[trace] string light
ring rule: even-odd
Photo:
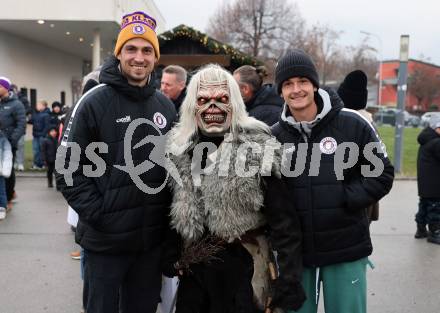
[[[173,29],[164,33],[159,36],[160,41],[162,46],[166,42],[180,37],[184,37],[200,43],[210,51],[217,54],[219,53],[223,53],[231,56],[231,60],[237,63],[242,64],[262,65],[261,61],[248,55],[243,53],[229,45],[220,42],[214,39],[209,37],[205,34],[192,28],[185,25],[179,25]]]

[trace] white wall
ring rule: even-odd
[[[158,34],[166,30],[165,20],[153,0],[74,0],[14,0],[7,1],[7,5],[1,5],[0,14],[0,19],[9,20],[35,20],[42,19],[46,20],[101,21],[112,21],[120,23],[122,16],[133,11],[144,11],[156,19],[158,26]],[[6,0],[0,0],[0,2],[6,2]]]
[[[60,91],[66,91],[66,104],[71,105],[72,94],[71,91],[71,82],[72,78],[82,79],[82,59],[28,40],[11,35],[4,32],[0,32],[0,76],[6,76],[19,87],[24,87],[37,89],[37,99],[44,99],[51,103],[56,100],[60,101]]]

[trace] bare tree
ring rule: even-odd
[[[338,42],[341,32],[333,30],[329,26],[317,24],[307,31],[303,44],[303,48],[313,59],[317,68],[322,84],[326,84],[327,80],[337,79],[338,68],[341,63],[342,51]]]
[[[413,95],[417,100],[417,104],[424,111],[428,110],[429,107],[434,99],[440,96],[440,76],[434,71],[417,64],[416,64],[413,69],[408,79],[408,89],[411,95]]]
[[[359,69],[365,72],[367,76],[369,81],[373,83],[377,83],[379,79],[379,62],[376,56],[377,50],[368,44],[369,37],[365,37],[358,46],[349,46],[345,48],[345,52],[340,59],[339,64],[339,70],[337,74],[337,79],[342,80],[346,74],[354,70]]]
[[[224,3],[211,18],[208,25],[207,33],[211,36],[220,41],[231,44],[246,53],[263,59],[278,58],[289,46],[293,42],[301,42],[303,37],[304,21],[296,4],[292,4],[286,0],[236,0],[232,4]]]

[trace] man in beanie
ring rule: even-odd
[[[11,145],[12,148],[14,163],[19,140],[25,134],[26,124],[25,109],[23,105],[19,100],[16,94],[11,91],[11,83],[9,79],[5,77],[0,77],[0,131],[5,134]],[[13,168],[10,177],[6,179],[6,192],[8,204],[8,209],[12,209],[12,199],[14,195],[15,181],[15,173]]]
[[[156,311],[161,285],[160,259],[162,235],[168,222],[168,215],[171,196],[169,189],[160,189],[166,178],[165,168],[147,160],[154,155],[154,145],[148,144],[132,148],[144,138],[156,138],[160,146],[164,134],[170,129],[176,118],[176,112],[172,103],[153,87],[154,79],[153,69],[160,56],[155,19],[144,12],[134,12],[123,17],[113,56],[103,64],[99,79],[100,84],[86,92],[77,103],[65,128],[60,147],[75,153],[67,147],[77,144],[81,149],[81,154],[72,156],[72,163],[78,158],[79,165],[72,175],[72,180],[66,178],[60,169],[68,167],[71,158],[68,152],[65,158],[58,156],[56,162],[57,180],[68,203],[80,215],[75,236],[76,242],[84,249],[85,261],[83,304],[87,313],[143,312],[152,313]],[[94,173],[96,166],[86,155],[91,142],[106,147],[89,151],[105,165],[105,171],[98,175]],[[124,148],[124,138],[131,122],[143,118],[141,125],[136,126],[128,145]],[[133,167],[143,162],[144,173],[138,173]],[[156,193],[152,194],[142,191],[151,189]],[[132,179],[133,172],[137,179],[135,183]],[[126,160],[127,154],[132,159]]]
[[[440,188],[438,188],[437,182],[440,175],[440,112],[431,116],[429,124],[418,136],[418,141],[420,145],[418,153],[417,164],[417,171],[418,193],[420,198],[418,211],[415,217],[417,225],[417,231],[414,238],[427,238],[430,243],[440,244]],[[426,225],[428,225],[429,231],[426,230]]]
[[[391,189],[394,175],[394,170],[372,126],[355,111],[344,109],[342,101],[334,91],[320,88],[318,73],[310,57],[304,51],[294,49],[279,59],[276,67],[275,78],[277,89],[284,99],[285,103],[279,122],[272,127],[273,133],[282,144],[286,144],[284,153],[289,156],[290,163],[284,164],[284,175],[294,199],[294,205],[300,218],[303,235],[303,262],[304,268],[302,282],[308,299],[297,313],[317,313],[320,285],[322,281],[325,301],[325,312],[352,313],[366,313],[366,272],[367,258],[373,251],[365,208],[383,197]],[[349,165],[344,156],[353,155],[350,150],[358,147],[359,155],[352,158]],[[364,150],[370,143],[375,146],[370,155],[364,154]],[[338,146],[348,143],[342,151],[342,157]],[[303,166],[303,170],[299,173],[298,166]]]

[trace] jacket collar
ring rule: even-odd
[[[318,95],[322,101],[322,108],[318,114],[316,115],[315,119],[311,121],[307,121],[297,122],[288,110],[288,107],[286,103],[284,104],[283,109],[281,116],[281,120],[298,130],[300,132],[305,132],[309,137],[313,128],[332,110],[332,106],[329,94],[323,89],[318,89]]]

